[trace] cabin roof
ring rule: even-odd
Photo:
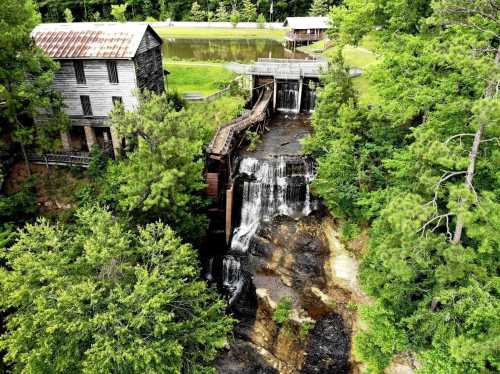
[[[40,48],[50,57],[57,59],[130,59],[135,56],[144,35],[149,30],[156,39],[162,44],[161,39],[151,27],[146,23],[100,23],[77,22],[73,23],[47,23],[38,25],[31,33],[36,45]]]
[[[329,17],[287,17],[284,23],[284,27],[289,27],[294,30],[299,29],[325,29],[329,28]]]

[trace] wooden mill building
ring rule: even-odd
[[[116,154],[121,147],[121,141],[108,123],[109,115],[115,104],[121,103],[128,112],[135,109],[138,103],[134,92],[138,89],[146,89],[158,93],[164,92],[164,73],[162,63],[162,40],[147,23],[66,23],[62,24],[42,24],[33,29],[32,36],[36,45],[61,65],[55,76],[53,86],[61,95],[65,106],[64,110],[71,120],[70,130],[61,134],[64,151],[80,151],[87,152],[96,144],[106,147],[111,146]],[[37,121],[43,121],[46,114],[37,115]]]
[[[295,46],[312,43],[326,38],[326,32],[329,27],[329,17],[287,17],[284,23],[284,26],[290,29],[285,38],[285,43],[289,46],[294,48]]]

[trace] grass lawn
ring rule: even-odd
[[[235,96],[225,95],[211,102],[194,102],[189,104],[189,109],[195,112],[198,112],[211,127],[214,132],[219,127],[231,121],[241,115],[245,102],[245,98],[241,96]]]
[[[306,52],[310,52],[321,51],[325,48],[327,40],[321,40],[319,41],[318,41],[308,45],[300,47],[298,49]]]
[[[198,38],[221,39],[226,39],[231,38],[235,39],[239,38],[250,39],[272,39],[282,41],[287,31],[284,29],[243,29],[235,28],[231,29],[225,28],[188,28],[166,27],[155,27],[155,31],[163,38],[173,37],[186,38]]]
[[[171,73],[168,76],[168,88],[171,90],[175,90],[182,94],[188,92],[197,92],[205,95],[209,95],[220,90],[219,83],[228,81],[235,78],[235,74],[229,71],[220,65],[214,64],[191,63],[175,62],[172,63],[166,62],[166,69]]]
[[[349,66],[363,69],[376,62],[377,58],[375,54],[369,50],[365,48],[361,47],[354,47],[349,45],[344,47],[342,53],[345,61]]]
[[[372,50],[376,48],[377,42],[376,34],[368,34],[361,42],[359,47],[349,46],[345,46],[342,52],[345,63],[351,67],[361,68],[365,70],[377,63],[378,57]],[[372,104],[378,102],[378,96],[376,91],[370,84],[366,74],[359,77],[353,78],[353,84],[359,95],[360,104]],[[328,57],[335,51],[332,48],[323,52],[323,56]],[[319,47],[322,45],[313,45],[309,48]]]

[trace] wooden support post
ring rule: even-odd
[[[254,75],[252,75],[251,78],[251,83],[250,92],[252,103],[253,105],[255,95],[254,91],[255,85],[255,81],[256,79]]]
[[[121,140],[116,130],[112,127],[110,127],[111,138],[112,142],[113,150],[115,158],[119,158],[119,157],[121,153]]]
[[[92,150],[93,146],[97,144],[97,142],[95,132],[93,127],[91,126],[84,126],[84,128],[86,139],[87,144],[89,152]]]
[[[226,238],[226,243],[229,244],[230,238],[231,240],[232,228],[232,216],[233,194],[233,190],[234,186],[232,185],[230,189],[226,190],[226,224],[225,228]]]
[[[70,151],[72,150],[71,143],[71,137],[69,131],[61,131],[60,134],[62,145],[64,151]]]
[[[274,77],[274,82],[273,103],[273,110],[276,110],[277,100],[277,81]]]
[[[299,81],[299,89],[298,94],[297,113],[300,113],[301,107],[302,96],[303,90],[303,78],[300,78]]]

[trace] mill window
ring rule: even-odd
[[[116,61],[107,61],[107,66],[109,81],[111,83],[119,83],[117,70],[117,66]]]
[[[80,96],[81,103],[82,107],[83,115],[86,116],[91,116],[93,115],[92,110],[90,99],[90,97],[88,96]]]
[[[84,69],[83,61],[74,61],[73,64],[75,72],[76,80],[77,84],[86,84],[86,79]]]
[[[121,96],[113,96],[112,98],[113,106],[120,104],[124,103],[123,102],[123,100]]]

